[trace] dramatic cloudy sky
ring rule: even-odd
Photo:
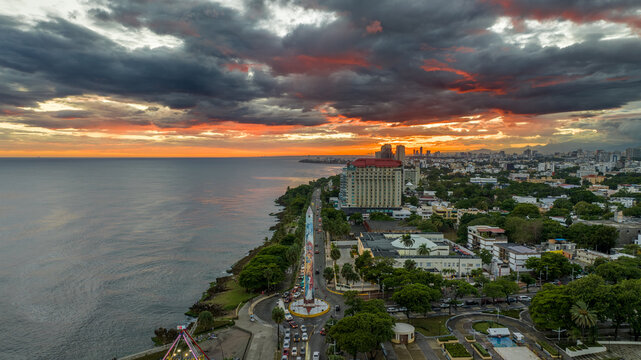
[[[432,0],[374,1],[328,0],[123,1],[115,0],[1,0],[0,5],[0,156],[230,156],[370,153],[385,142],[445,151],[457,149],[505,149],[547,145],[548,150],[578,146],[608,149],[641,144],[641,0]]]

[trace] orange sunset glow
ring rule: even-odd
[[[56,11],[31,0],[33,6],[0,5],[4,17],[0,22],[0,157],[218,157],[312,155],[371,155],[384,143],[403,144],[409,149],[424,148],[440,152],[486,150],[518,151],[533,146],[544,152],[582,147],[607,148],[633,145],[640,130],[641,42],[638,17],[641,6],[627,3],[612,7],[595,2],[582,4],[517,0],[489,0],[416,3],[411,12],[384,1],[364,7],[355,2],[334,3],[268,4],[260,12],[242,2],[192,2],[175,7],[168,3],[108,4],[100,8],[67,0]]]

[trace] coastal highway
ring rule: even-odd
[[[306,350],[306,354],[304,358],[307,360],[311,359],[313,351],[318,351],[321,355],[321,359],[327,359],[325,354],[327,347],[325,340],[325,336],[320,335],[319,331],[330,317],[341,318],[345,307],[342,296],[327,291],[325,280],[322,275],[323,271],[326,266],[325,253],[325,235],[324,231],[318,232],[318,229],[322,229],[322,223],[319,221],[321,204],[320,195],[320,189],[316,189],[312,196],[312,209],[314,213],[314,239],[315,249],[320,252],[314,255],[314,268],[318,270],[320,274],[314,274],[315,297],[324,300],[329,303],[331,308],[329,312],[321,316],[313,318],[302,318],[294,317],[295,321],[299,326],[303,324],[308,328],[309,342],[292,342],[291,347],[298,347],[305,346]],[[255,315],[266,322],[271,323],[271,311],[277,304],[279,296],[259,303],[254,310]],[[281,331],[290,327],[286,322],[281,325]],[[299,329],[292,329],[292,334],[299,331]],[[336,305],[340,305],[340,311],[336,311]]]

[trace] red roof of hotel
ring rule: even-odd
[[[350,163],[350,164],[356,167],[367,167],[371,166],[380,167],[398,167],[402,165],[402,162],[397,160],[389,159],[365,158],[360,158]]]

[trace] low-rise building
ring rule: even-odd
[[[589,265],[593,264],[596,259],[601,258],[609,259],[609,255],[604,253],[592,250],[586,249],[576,249],[575,255],[573,259],[575,261],[583,264],[584,265]]]
[[[445,219],[454,220],[456,220],[458,215],[458,209],[454,207],[438,205],[434,205],[433,204],[432,209],[433,214],[439,215]]]
[[[482,185],[489,184],[496,185],[498,182],[497,178],[487,177],[488,178],[477,177],[474,177],[470,178],[470,183],[475,184]]]
[[[493,258],[506,264],[507,264],[511,272],[518,272],[531,271],[525,265],[528,258],[535,257],[540,258],[540,252],[533,248],[519,244],[511,243],[495,243],[493,246]]]
[[[533,204],[537,204],[537,199],[536,197],[528,196],[517,196],[515,195],[511,197],[514,200],[518,203]]]
[[[395,259],[394,267],[403,267],[407,259],[415,262],[417,266],[428,271],[437,272],[451,272],[459,276],[468,275],[472,270],[481,268],[481,259],[471,251],[444,238],[442,233],[423,233],[410,235],[414,242],[411,247],[406,247],[403,243],[403,234],[361,233],[357,240],[358,251],[360,255],[365,251],[370,251],[372,255]],[[430,254],[419,254],[419,249],[424,243]]]
[[[505,230],[497,227],[484,225],[476,225],[472,226],[468,226],[468,236],[467,247],[472,250],[479,250],[484,249],[491,252],[493,251],[493,245],[496,243],[507,243],[508,241]]]

